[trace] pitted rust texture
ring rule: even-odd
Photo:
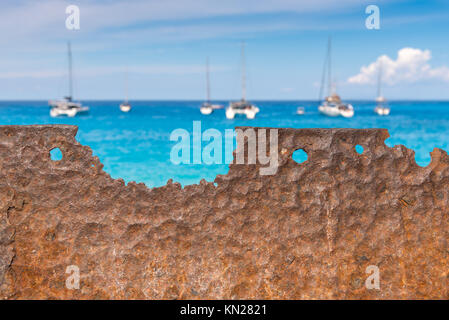
[[[430,166],[423,168],[416,165],[413,151],[401,146],[390,148],[383,144],[389,133],[382,129],[279,129],[279,169],[275,176],[259,176],[259,165],[230,165],[229,174],[215,178],[216,185],[204,181],[184,188],[170,181],[164,187],[149,189],[144,185],[115,180],[102,170],[102,165],[87,146],[80,145],[75,139],[77,128],[72,126],[2,126],[0,132],[0,297],[6,299],[28,298],[123,299],[205,299],[292,299],[357,299],[448,298],[448,200],[449,158],[443,150],[434,149]],[[76,265],[80,268],[81,281],[79,290],[66,289],[66,267]],[[366,268],[370,265],[378,266],[380,271],[380,290],[365,288]],[[300,147],[308,153],[308,160],[300,165],[292,160],[292,153]],[[49,151],[55,147],[62,149],[63,159],[57,163],[49,158]],[[358,143],[365,148],[361,156],[353,149]]]

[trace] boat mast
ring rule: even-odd
[[[328,96],[331,96],[332,92],[332,78],[331,69],[332,65],[331,64],[331,36],[329,36],[328,41],[328,78]]]
[[[320,88],[319,95],[319,99],[317,100],[321,101],[323,96],[323,93],[325,85],[326,74],[328,59],[328,49],[326,49],[326,52],[323,66],[322,73]]]
[[[241,51],[242,69],[242,101],[245,101],[246,99],[246,79],[245,60],[245,54],[244,50],[245,46],[245,42],[242,42],[241,47]]]
[[[69,85],[69,95],[68,97],[70,101],[72,100],[73,90],[72,70],[72,61],[71,44],[69,40],[68,45],[68,67]]]
[[[128,66],[126,66],[125,71],[125,103],[128,103]]]
[[[207,57],[206,62],[206,75],[207,91],[207,103],[210,103],[210,85],[209,68],[209,57]]]
[[[378,75],[377,92],[377,97],[381,97],[381,87],[382,71],[382,62],[379,62],[379,70]]]

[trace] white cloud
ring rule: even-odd
[[[362,66],[359,74],[353,76],[348,79],[348,82],[354,84],[372,84],[376,83],[378,77],[380,66],[382,67],[382,82],[391,85],[402,83],[412,83],[424,80],[430,80],[449,81],[449,67],[443,66],[433,68],[429,63],[431,59],[431,51],[407,47],[399,50],[396,61],[386,55],[382,55],[373,62],[367,66]]]

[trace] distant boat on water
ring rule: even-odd
[[[296,114],[299,115],[304,115],[305,113],[305,108],[303,107],[298,107],[296,111]]]
[[[126,70],[125,75],[125,100],[120,105],[120,110],[123,112],[128,112],[131,110],[131,106],[129,102],[128,101],[128,70]]]
[[[131,110],[131,106],[128,101],[124,101],[124,102],[120,104],[120,109],[122,112],[126,112],[125,113],[130,111]]]
[[[50,116],[55,117],[64,116],[73,117],[79,114],[84,114],[89,112],[89,107],[85,106],[78,102],[75,102],[72,100],[73,90],[72,60],[71,45],[68,41],[68,67],[69,89],[69,95],[65,97],[61,100],[49,100],[49,106],[51,107],[50,112]]]
[[[380,62],[379,69],[378,77],[377,90],[377,97],[375,100],[377,104],[377,105],[374,110],[374,112],[381,116],[385,116],[390,114],[390,109],[387,104],[387,100],[382,96],[381,92],[382,72],[382,65]]]
[[[207,98],[206,102],[203,103],[200,108],[200,112],[204,115],[208,115],[212,113],[212,112],[217,109],[221,109],[225,108],[221,105],[216,104],[212,104],[210,101],[210,86],[209,67],[209,60],[207,57],[206,64],[206,84],[207,86],[206,90]]]
[[[231,102],[226,110],[226,119],[234,119],[235,116],[240,114],[244,115],[249,119],[254,119],[256,115],[259,111],[259,108],[254,105],[246,100],[246,78],[245,61],[244,42],[242,42],[241,52],[242,66],[242,100],[235,102]]]
[[[354,117],[354,110],[353,105],[342,102],[340,96],[335,92],[335,88],[332,83],[331,73],[332,69],[331,62],[331,39],[329,36],[327,54],[324,65],[321,85],[320,94],[320,99],[321,101],[322,92],[324,87],[326,68],[328,73],[328,95],[322,103],[318,108],[319,112],[327,116],[335,117],[340,116],[347,118]]]

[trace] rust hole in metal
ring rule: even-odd
[[[355,149],[358,154],[363,154],[364,150],[363,146],[362,146],[358,144],[358,145],[355,146]]]
[[[307,161],[308,157],[307,153],[302,149],[297,149],[299,150],[294,151],[292,155],[292,159],[296,162],[300,164],[305,163],[303,162]]]
[[[56,147],[50,150],[50,157],[52,161],[58,161],[62,160],[63,156],[61,149],[58,147]]]

